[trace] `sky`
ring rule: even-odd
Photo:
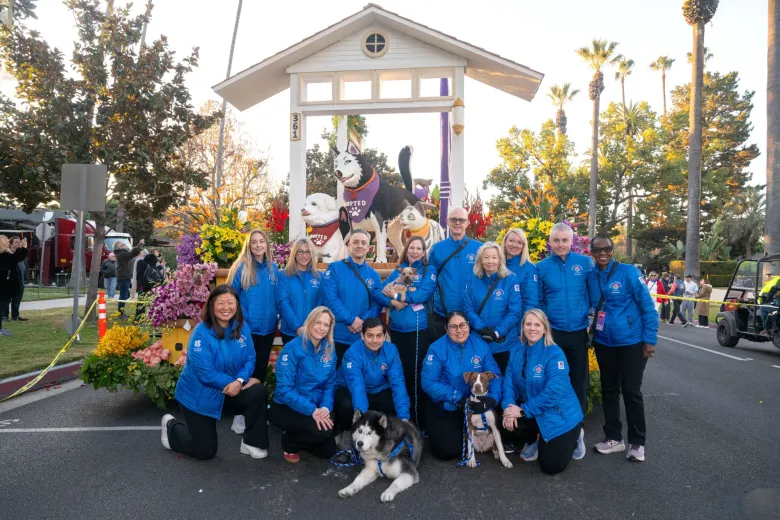
[[[682,0],[545,0],[482,0],[478,2],[427,0],[375,0],[381,7],[546,74],[536,96],[530,103],[467,78],[465,86],[465,165],[467,189],[473,192],[500,160],[494,145],[513,125],[538,131],[544,121],[555,116],[555,109],[546,95],[552,85],[569,82],[583,91],[566,107],[569,134],[580,156],[589,149],[592,104],[586,92],[593,71],[573,51],[597,37],[618,42],[618,52],[635,61],[634,73],[626,80],[627,101],[647,100],[655,111],[662,112],[661,76],[649,69],[649,64],[662,54],[677,60],[667,75],[667,90],[690,81],[691,71],[685,55],[692,48],[692,31],[681,15]],[[762,154],[750,165],[754,184],[765,183],[767,47],[767,0],[742,0],[721,3],[712,23],[706,27],[705,44],[714,56],[707,66],[711,71],[739,71],[741,91],[755,91],[750,143],[756,143]],[[194,46],[200,47],[200,65],[187,79],[196,107],[211,99],[219,99],[211,88],[225,78],[237,0],[155,0],[147,38],[151,40],[164,33],[180,59]],[[244,0],[232,71],[240,71],[336,22],[361,10],[369,0],[271,2],[258,0]],[[414,145],[413,177],[439,179],[439,114],[391,114],[366,116],[369,133],[364,144],[388,155],[390,164],[396,166],[398,153],[405,144]],[[289,91],[285,91],[237,115],[259,150],[270,151],[270,174],[277,179],[287,178],[289,167]],[[30,23],[51,44],[69,55],[76,35],[73,20],[60,0],[38,0],[38,20]],[[602,94],[602,107],[620,99],[620,85],[610,68],[605,70],[605,90]],[[331,125],[328,117],[308,118],[307,146],[320,141],[322,129]],[[133,12],[141,12],[146,0],[136,0]],[[0,86],[7,93],[8,80]]]

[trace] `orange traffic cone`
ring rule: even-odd
[[[105,293],[100,290],[98,300],[98,329],[99,339],[102,339],[106,332],[107,326],[107,321]]]

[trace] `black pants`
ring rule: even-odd
[[[663,322],[663,320],[668,320],[670,317],[670,303],[668,301],[661,303],[661,309],[660,318]]]
[[[698,315],[698,322],[700,326],[703,326],[708,327],[708,315],[700,315],[702,314]]]
[[[683,315],[681,311],[681,307],[682,301],[680,300],[673,300],[673,308],[671,316],[668,323],[673,324],[676,317],[679,317],[681,323],[685,324],[686,320]]]
[[[337,358],[337,369],[339,369],[341,365],[342,360],[347,350],[351,346],[350,344],[335,342],[335,347]]]
[[[552,329],[552,335],[555,342],[563,351],[569,364],[569,373],[571,384],[580,403],[584,414],[587,406],[586,397],[589,385],[587,342],[587,330],[568,332]]]
[[[539,437],[540,432],[536,420],[532,418],[519,418],[517,427],[511,432],[502,433],[520,446],[527,444],[532,444],[538,440],[538,462],[543,473],[552,475],[563,472],[568,466],[577,446],[581,425],[576,426],[567,432],[547,441]]]
[[[168,437],[171,450],[202,460],[212,459],[216,454],[218,449],[217,428],[217,419],[200,414],[180,405],[185,421],[171,421],[168,425]],[[267,449],[269,445],[266,415],[267,406],[265,387],[261,384],[257,384],[247,389],[242,391],[235,397],[226,397],[222,412],[244,414],[246,422],[246,429],[243,435],[243,441],[246,445],[262,449]]]
[[[403,370],[407,391],[411,404],[410,415],[420,429],[424,429],[421,424],[424,419],[422,408],[426,399],[421,386],[421,372],[424,360],[430,344],[428,330],[424,329],[414,332],[405,332],[391,331],[391,341],[397,347]]]
[[[8,299],[0,299],[0,328],[2,328],[2,323],[3,319],[8,320],[8,315],[4,314],[8,309],[9,307],[10,300]]]
[[[351,393],[347,387],[343,387],[336,391],[334,400],[335,426],[337,431],[350,431],[352,426],[352,422],[354,411]],[[389,388],[375,394],[368,394],[368,408],[389,415],[397,415],[394,405],[392,392]]]
[[[629,346],[609,347],[596,343],[595,350],[600,369],[602,396],[602,405],[605,419],[604,432],[607,439],[618,441],[622,440],[622,425],[620,419],[620,398],[621,392],[623,397],[628,431],[628,443],[644,446],[646,430],[643,399],[641,388],[643,376],[647,360],[644,356],[643,346],[641,343]]]
[[[269,412],[269,421],[283,431],[281,439],[282,449],[287,453],[297,453],[301,450],[305,450],[320,458],[329,458],[336,454],[337,450],[334,435],[334,430],[319,430],[313,418],[299,413],[284,405],[272,402]]]
[[[446,317],[437,314],[432,312],[429,316],[429,330],[430,342],[432,343],[440,338],[446,334],[446,330],[447,322]]]
[[[292,336],[282,333],[281,332],[281,336],[283,345],[285,345],[297,337],[298,336]]]
[[[492,354],[494,359],[498,365],[501,371],[502,377],[506,372],[507,367],[510,359],[511,351],[507,349],[507,351]]]
[[[124,300],[128,300],[130,296],[130,291],[132,280],[130,279],[117,279],[117,284],[119,291],[120,297],[120,301],[118,304],[118,311],[123,314],[125,305]]]
[[[256,355],[256,360],[255,369],[252,377],[259,379],[263,384],[265,381],[268,363],[275,336],[275,332],[264,335],[251,334]]]
[[[462,458],[463,448],[464,416],[463,410],[449,411],[444,409],[442,405],[434,403],[426,396],[426,403],[424,407],[425,421],[431,453],[437,458],[443,460],[450,460]]]

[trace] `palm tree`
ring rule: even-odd
[[[585,60],[595,71],[592,79],[589,84],[589,97],[593,102],[591,159],[589,199],[589,234],[592,239],[595,235],[596,229],[597,197],[598,159],[598,140],[599,106],[601,92],[604,90],[604,79],[601,69],[606,63],[613,64],[622,59],[622,55],[612,56],[619,43],[603,40],[593,40],[590,47],[582,47],[574,51]]]
[[[556,85],[550,86],[550,91],[547,95],[552,101],[557,108],[555,123],[561,133],[566,135],[567,127],[567,118],[563,108],[566,102],[572,101],[575,95],[576,95],[581,91],[578,89],[571,89],[571,83],[566,83],[562,86]]]
[[[703,49],[704,62],[705,64],[710,61],[713,57],[714,56],[712,52],[710,51],[708,47],[704,46]],[[688,63],[691,64],[693,63],[693,56],[692,52],[687,52],[686,54]]]
[[[699,256],[700,236],[701,167],[702,163],[702,101],[704,66],[704,40],[705,24],[709,22],[715,14],[719,0],[684,0],[682,11],[686,22],[693,27],[693,54],[692,77],[690,94],[688,161],[688,212],[686,236],[686,259],[685,272],[692,274],[697,277],[700,273],[700,260]]]
[[[780,71],[777,66],[777,59],[780,52],[780,42],[777,38],[777,30],[780,20],[780,4],[775,0],[769,0],[768,61],[767,106],[767,154],[766,223],[765,250],[770,254],[780,254],[780,179],[777,174],[780,169],[780,154],[775,150],[780,143],[780,93],[778,89],[780,85]]]
[[[634,60],[629,59],[621,58],[617,65],[618,69],[615,73],[615,81],[620,80],[621,84],[622,100],[622,104],[625,111],[626,106],[625,95],[625,78],[631,75],[634,64]],[[624,123],[626,122],[624,117]]]
[[[749,259],[752,255],[751,244],[762,236],[765,224],[766,206],[766,200],[763,186],[748,186],[724,207],[723,212],[725,219],[725,233],[731,244],[744,243],[746,252],[745,257]]]
[[[654,71],[661,72],[662,85],[663,93],[663,113],[665,117],[667,113],[666,96],[666,89],[665,85],[666,79],[666,73],[671,67],[675,60],[670,58],[667,56],[660,56],[658,59],[650,64],[650,68]]]
[[[632,72],[634,64],[634,60],[622,58],[617,65],[618,69],[615,73],[615,80],[620,80],[621,84],[622,104],[622,111],[623,119],[626,129],[627,139],[633,139],[632,131],[629,126],[628,114],[625,95],[625,80]],[[633,190],[630,184],[630,176],[629,178],[626,226],[626,254],[630,259],[633,254],[632,230],[633,224]],[[636,111],[636,107],[632,105],[632,109]]]

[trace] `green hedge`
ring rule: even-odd
[[[708,279],[713,287],[727,287],[730,282],[737,264],[737,261],[702,261],[700,264],[701,273],[707,275]],[[674,260],[670,262],[670,271],[683,277],[685,276],[684,269],[685,264],[684,260]]]

